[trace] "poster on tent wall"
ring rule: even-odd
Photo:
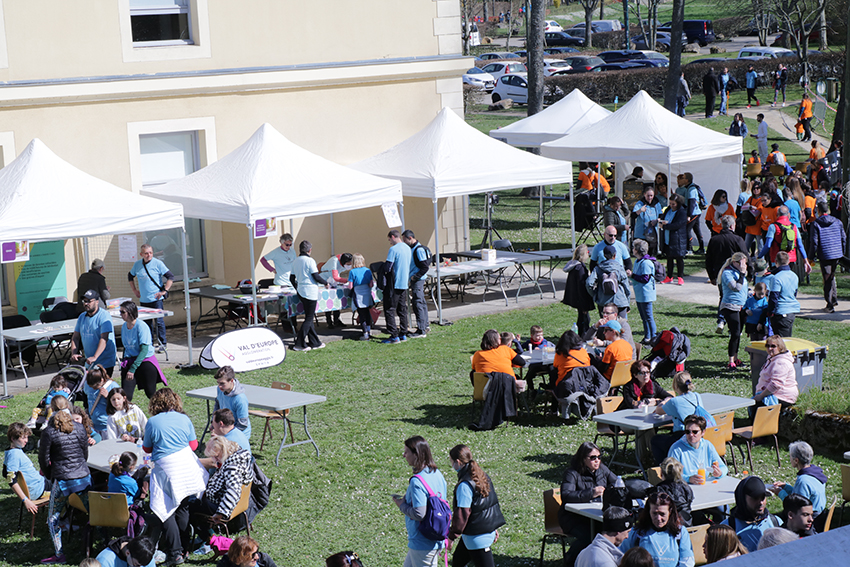
[[[28,241],[13,241],[0,244],[0,263],[24,262],[29,260],[30,246]]]
[[[385,203],[381,206],[388,228],[399,227],[402,225],[401,219],[398,208],[397,203]]]
[[[254,229],[254,238],[262,238],[277,235],[277,222],[275,217],[270,218],[255,220]]]
[[[43,300],[50,297],[67,296],[65,260],[65,241],[60,240],[31,244],[29,260],[14,264],[14,275],[18,313],[26,316],[31,320],[37,320],[41,311]]]

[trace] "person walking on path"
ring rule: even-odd
[[[784,108],[786,102],[787,69],[783,64],[779,64],[777,71],[774,72],[774,79],[773,83],[774,91],[774,99],[771,106],[775,107],[777,102],[778,96],[781,91],[782,95],[782,105]]]
[[[721,294],[720,312],[727,323],[730,335],[728,347],[729,362],[728,367],[733,370],[743,363],[737,358],[743,324],[742,311],[748,295],[747,270],[747,256],[744,251],[734,253],[719,276],[721,280],[719,286]]]
[[[708,118],[713,117],[715,101],[717,95],[720,91],[720,86],[718,78],[713,68],[709,68],[708,73],[703,78],[703,93],[705,97],[705,117]]]
[[[838,262],[845,254],[846,246],[845,231],[839,219],[830,215],[828,202],[820,201],[816,204],[818,216],[811,225],[812,243],[812,248],[815,258],[819,260],[823,281],[823,292],[826,303],[824,310],[829,313],[834,312],[834,307],[838,304],[837,291],[835,279]]]
[[[718,285],[718,277],[721,273],[727,260],[737,253],[746,253],[746,246],[744,240],[735,233],[736,221],[735,217],[725,216],[721,218],[721,228],[720,232],[712,236],[708,244],[705,260],[705,266],[711,285]],[[721,333],[727,323],[718,305],[717,322],[717,333]],[[723,291],[720,287],[720,304],[722,304]]]
[[[764,119],[764,114],[760,113],[757,116],[758,127],[757,134],[751,134],[752,137],[756,138],[758,145],[758,151],[762,164],[766,161],[769,152],[767,143],[768,133],[768,127]]]
[[[682,72],[677,86],[676,109],[676,114],[681,117],[685,117],[685,108],[690,101],[691,95],[687,82],[684,77],[684,72]]]
[[[729,74],[728,68],[724,66],[723,71],[719,76],[720,90],[721,100],[719,114],[725,116],[727,115],[727,110],[728,96],[733,86],[737,87],[738,85],[733,76]]]
[[[755,93],[757,80],[758,76],[754,69],[754,65],[750,65],[745,77],[746,81],[747,97],[747,108],[751,108],[751,101],[755,100],[757,106],[761,105]]]
[[[797,275],[790,269],[788,252],[783,251],[776,254],[776,273],[770,285],[768,306],[765,313],[769,318],[773,333],[781,337],[793,337],[793,325],[796,314],[800,312],[800,305],[796,297],[799,283]]]
[[[813,116],[812,109],[812,102],[808,94],[809,93],[804,93],[798,111],[798,117],[803,126],[805,134],[802,140],[803,142],[811,141],[812,137],[811,126],[810,121]]]

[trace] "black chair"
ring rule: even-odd
[[[48,298],[43,301],[43,305],[47,311],[43,311],[39,316],[41,323],[49,323],[75,319],[78,317],[77,304],[69,302],[64,302],[54,305],[54,298]],[[57,365],[61,366],[64,359],[70,350],[72,334],[55,335],[47,342],[47,356],[42,367],[48,366],[53,359]]]

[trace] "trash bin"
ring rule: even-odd
[[[822,346],[804,339],[790,338],[784,338],[785,345],[794,357],[798,389],[800,393],[812,388],[822,389],[823,365],[829,346]],[[751,378],[754,394],[759,378],[759,373],[767,359],[765,341],[755,341],[744,349],[750,354]]]
[[[827,102],[834,102],[838,100],[839,86],[839,80],[836,78],[826,78],[827,93]]]

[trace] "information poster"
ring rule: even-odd
[[[136,235],[118,235],[119,251],[119,261],[125,263],[134,263],[139,259],[137,241]]]
[[[30,257],[28,261],[15,263],[14,272],[18,313],[26,316],[31,320],[37,320],[41,311],[43,300],[50,297],[68,296],[66,281],[65,254],[65,241],[51,241],[30,244]]]
[[[273,218],[261,219],[255,221],[254,230],[254,238],[263,238],[277,235],[277,223],[276,218],[272,217]]]
[[[395,227],[400,227],[402,223],[397,204],[398,203],[386,203],[382,204],[382,210],[388,227],[392,228]]]
[[[0,260],[2,263],[23,262],[29,260],[29,241],[14,241],[12,242],[5,242],[0,245],[1,252],[0,253]]]

